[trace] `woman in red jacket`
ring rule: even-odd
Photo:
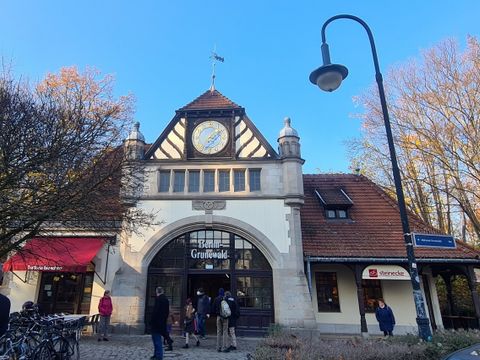
[[[98,308],[100,316],[98,331],[98,341],[104,341],[108,341],[107,333],[113,308],[109,290],[105,290],[104,295],[99,302]]]

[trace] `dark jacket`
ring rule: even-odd
[[[229,297],[225,299],[229,305],[231,311],[231,315],[228,319],[228,327],[236,327],[237,325],[237,319],[239,318],[240,314],[240,308],[235,298],[233,297]]]
[[[0,336],[3,335],[6,331],[8,327],[9,320],[10,308],[11,304],[9,298],[2,294],[0,294]]]
[[[377,321],[379,322],[380,330],[389,332],[393,331],[393,330],[395,323],[395,318],[393,312],[389,306],[385,305],[383,309],[379,307],[377,308],[375,313]]]
[[[205,293],[198,298],[197,307],[197,314],[200,315],[205,316],[208,314],[210,314],[210,299]]]
[[[221,302],[225,296],[219,295],[214,300],[211,307],[211,311],[210,314],[213,315],[220,316],[220,308]]]
[[[169,302],[165,295],[163,294],[156,297],[153,311],[151,317],[150,323],[151,327],[151,331],[155,333],[161,333],[166,332],[167,326],[167,320],[169,313]]]

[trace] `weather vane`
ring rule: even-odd
[[[215,73],[216,63],[219,62],[224,62],[224,57],[219,56],[216,52],[216,45],[215,45],[211,55],[210,58],[212,61],[212,81],[211,85],[210,90],[211,91],[215,90],[215,80],[216,76]]]

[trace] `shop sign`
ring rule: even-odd
[[[221,240],[215,240],[198,240],[198,246],[190,250],[190,255],[192,259],[215,259],[224,260],[229,258],[227,249],[222,249],[223,245]]]
[[[61,271],[63,270],[63,266],[53,265],[54,266],[44,265],[33,265],[27,264],[27,270],[32,271]]]
[[[362,279],[379,280],[411,280],[410,275],[407,270],[400,266],[396,265],[370,265],[364,269],[362,275]]]
[[[452,249],[456,248],[456,245],[454,237],[450,235],[425,234],[413,234],[413,238],[415,247],[443,248]]]

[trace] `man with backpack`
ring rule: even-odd
[[[217,332],[217,352],[229,352],[230,350],[228,346],[228,320],[231,315],[231,311],[227,301],[225,298],[225,292],[223,288],[220,288],[218,292],[218,296],[214,299],[211,313],[217,316],[216,322]]]
[[[225,299],[229,306],[231,313],[230,317],[228,319],[228,329],[230,337],[231,344],[228,349],[231,350],[237,350],[237,342],[236,338],[235,329],[237,325],[237,320],[240,315],[240,307],[239,307],[236,299],[232,295],[230,291],[225,291]]]

